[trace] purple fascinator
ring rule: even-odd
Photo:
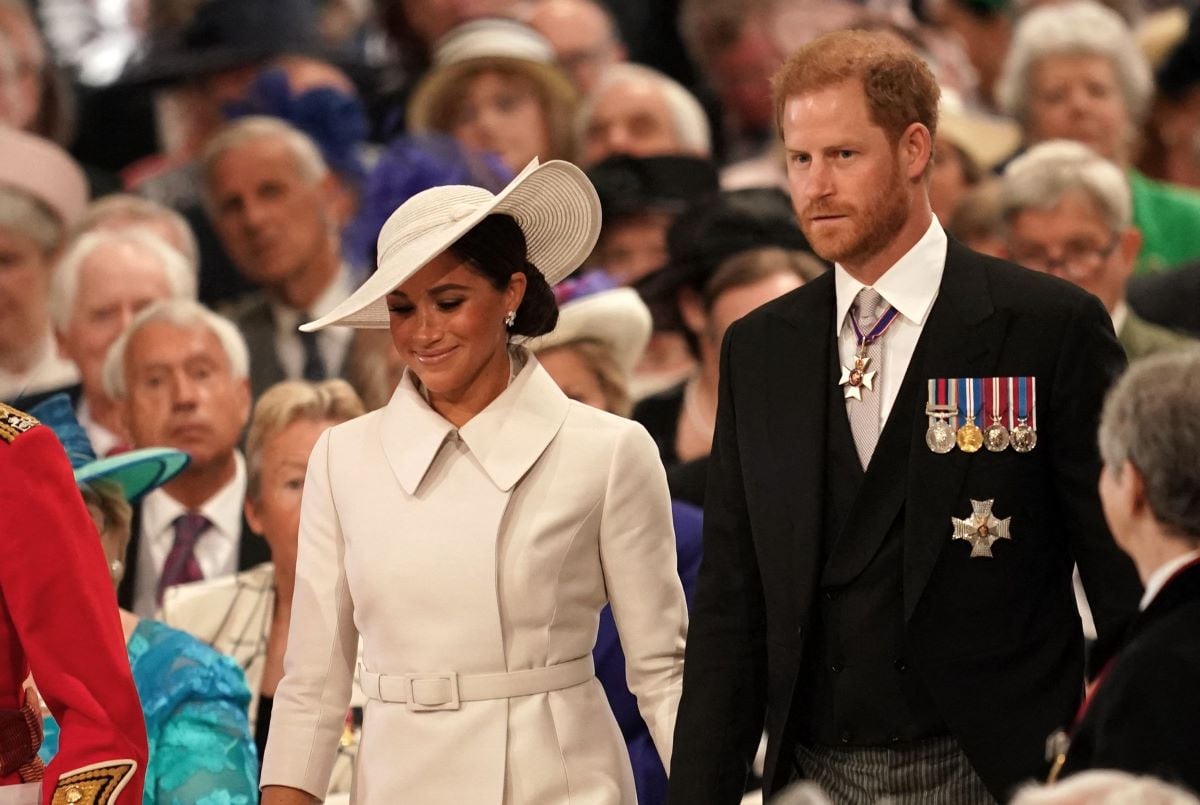
[[[368,135],[369,129],[366,112],[359,98],[332,87],[316,87],[293,95],[286,73],[279,68],[263,70],[251,83],[244,98],[225,104],[222,111],[229,120],[252,115],[264,115],[282,119],[309,136],[317,146],[330,169],[360,187],[366,175],[359,152]]]
[[[430,135],[403,136],[394,140],[380,156],[375,166],[365,180],[358,214],[350,223],[345,234],[344,245],[347,256],[354,263],[373,272],[376,261],[376,246],[379,233],[389,216],[408,199],[425,190],[446,185],[472,185],[497,193],[513,179],[512,173],[495,155],[467,150],[452,138],[442,135]]]

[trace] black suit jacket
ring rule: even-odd
[[[133,507],[130,539],[126,552],[126,569],[117,593],[119,606],[128,610],[133,610],[139,559],[141,506],[139,502]],[[270,552],[265,539],[253,533],[243,514],[238,547],[237,571],[243,571],[270,560]]]
[[[1064,775],[1092,768],[1116,769],[1155,776],[1200,791],[1200,690],[1195,683],[1200,676],[1200,564],[1194,564],[1180,571],[1158,594],[1133,625],[1129,642],[1108,667],[1071,739]]]
[[[901,515],[905,666],[928,688],[940,715],[992,792],[1002,800],[1013,785],[1044,770],[1044,739],[1073,713],[1083,689],[1082,631],[1071,589],[1072,565],[1078,562],[1101,633],[1122,627],[1136,608],[1140,588],[1132,565],[1112,541],[1101,515],[1096,486],[1100,467],[1094,439],[1102,395],[1125,361],[1108,316],[1099,301],[1065,282],[974,253],[951,239],[941,287],[843,532],[877,534],[879,541]],[[830,410],[835,301],[832,271],[733,324],[723,346],[719,408],[706,496],[705,553],[692,613],[671,773],[671,803],[737,803],[764,723],[769,737],[764,782],[768,796],[788,782],[793,772],[793,698],[816,596],[853,580],[879,548],[861,539],[839,544],[822,536],[825,438],[844,409]],[[1036,376],[1040,444],[1031,452],[933,454],[925,445],[924,381],[932,377]],[[1012,539],[995,546],[993,559],[971,558],[965,541],[952,542],[952,517],[969,517],[972,500],[993,500],[996,517],[1011,517]]]

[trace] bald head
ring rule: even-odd
[[[541,0],[530,13],[528,23],[551,43],[559,63],[583,95],[593,88],[604,69],[625,59],[626,53],[613,19],[607,9],[592,0]]]

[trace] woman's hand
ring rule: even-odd
[[[284,786],[267,786],[262,789],[261,805],[312,805],[319,802],[317,798],[302,790]]]

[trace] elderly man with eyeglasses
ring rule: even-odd
[[[1130,362],[1153,353],[1185,346],[1194,340],[1138,318],[1125,304],[1126,286],[1133,272],[1142,242],[1141,232],[1133,225],[1131,193],[1124,171],[1089,148],[1075,141],[1053,140],[1036,145],[1009,165],[1003,177],[1002,202],[1008,257],[1026,267],[1064,278],[1098,297],[1112,316],[1114,328]]]

